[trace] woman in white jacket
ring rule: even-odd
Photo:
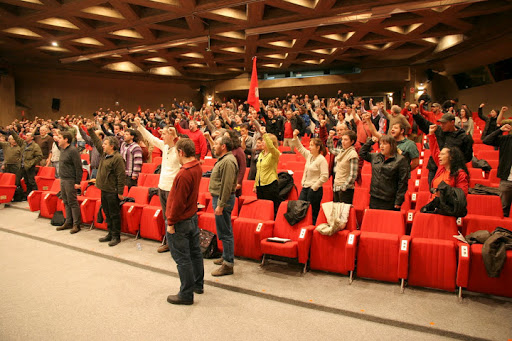
[[[343,132],[341,141],[342,143],[342,149],[336,157],[335,175],[333,191],[333,201],[349,204],[352,204],[354,193],[355,183],[358,173],[358,165],[359,157],[354,145],[358,139],[356,133],[351,130]]]

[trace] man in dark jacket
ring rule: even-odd
[[[444,114],[439,120],[441,128],[436,130],[435,133],[438,143],[440,151],[445,147],[458,147],[463,154],[466,163],[471,161],[473,156],[473,140],[470,135],[467,135],[464,130],[455,127],[455,116],[452,114]],[[426,134],[429,134],[429,127],[434,124],[429,121],[416,111],[413,113],[413,117],[419,128],[422,131]],[[430,185],[437,171],[437,167],[432,157],[430,157],[427,166],[429,172],[428,179]]]
[[[511,124],[504,124],[501,128],[496,130],[487,136],[483,141],[484,144],[491,145],[499,147],[499,161],[497,173],[497,177],[501,179],[499,188],[501,193],[500,195],[502,203],[503,212],[505,217],[509,217],[512,200],[512,135],[509,134],[512,129]],[[503,135],[503,132],[508,132],[508,135]]]
[[[21,151],[20,146],[18,146],[12,135],[9,135],[7,143],[6,141],[0,142],[0,146],[4,153],[4,161],[1,168],[1,172],[7,173],[18,174],[20,170]]]
[[[497,111],[493,109],[488,116],[483,114],[483,109],[485,105],[485,103],[483,103],[479,105],[478,114],[479,118],[486,122],[484,129],[482,133],[481,138],[484,139],[485,137],[498,129],[497,122],[498,113]]]
[[[80,155],[76,147],[71,144],[73,141],[73,136],[71,133],[64,131],[58,137],[58,145],[60,150],[59,167],[61,194],[66,212],[66,222],[55,230],[59,231],[72,228],[70,233],[74,234],[80,231],[80,225],[81,221],[80,212],[80,208],[77,199],[77,189],[79,189],[83,171],[81,163]]]
[[[36,169],[36,165],[39,165],[42,159],[42,153],[40,148],[38,144],[34,142],[34,138],[32,133],[30,132],[26,134],[26,140],[21,139],[17,133],[13,130],[11,130],[11,134],[20,148],[22,153],[21,164],[20,170],[17,175],[16,183],[19,187],[22,178],[24,177],[27,188],[27,195],[33,190],[37,190],[37,185],[35,181]]]
[[[260,114],[264,117],[265,121],[265,125],[267,133],[274,134],[280,142],[283,140],[284,120],[283,116],[276,114],[273,108],[270,108],[266,113],[261,106]]]
[[[120,201],[124,199],[123,194],[125,182],[125,163],[118,151],[119,145],[117,138],[113,136],[109,136],[102,142],[95,133],[92,123],[87,123],[88,133],[100,155],[100,160],[96,182],[96,187],[101,190],[101,204],[104,211],[109,233],[104,237],[99,239],[100,242],[109,242],[108,246],[114,246],[120,243],[121,224],[120,205]]]

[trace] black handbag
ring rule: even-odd
[[[51,225],[56,226],[60,226],[64,225],[65,221],[65,219],[62,211],[55,211],[53,216],[51,220]]]
[[[209,259],[214,258],[218,258],[220,254],[217,245],[217,239],[215,234],[211,232],[206,230],[200,229],[200,233],[199,238],[201,251],[203,255],[203,258]]]

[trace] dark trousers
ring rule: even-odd
[[[160,201],[162,209],[163,216],[164,218],[164,223],[166,229],[167,227],[166,208],[166,207],[168,199],[169,191],[166,191],[159,188],[158,191]]]
[[[435,176],[436,171],[432,170],[429,170],[428,178],[429,188],[431,188],[431,185],[433,180]]]
[[[270,200],[274,202],[274,217],[276,216],[279,206],[280,202],[279,195],[279,191],[278,182],[276,179],[275,181],[268,185],[262,186],[257,186],[257,198],[259,199]]]
[[[394,207],[394,201],[392,200],[385,200],[377,198],[370,196],[370,200],[369,207],[371,209],[392,210],[396,210]]]
[[[137,180],[132,179],[132,177],[130,176],[126,176],[126,184],[129,190],[132,186],[136,186],[137,184]]]
[[[20,166],[17,164],[4,164],[4,173],[9,173],[13,174],[18,175],[18,174],[20,170]]]
[[[121,226],[120,201],[117,193],[113,193],[101,191],[101,202],[103,210],[105,214],[107,224],[109,233],[113,237],[120,237],[121,230]]]
[[[16,181],[16,185],[19,186],[21,182],[21,179],[25,179],[25,183],[27,188],[27,195],[33,190],[37,190],[37,185],[35,181],[36,170],[35,166],[32,167],[28,169],[28,170],[23,167],[22,166],[19,172],[18,172]]]
[[[199,289],[203,289],[204,281],[204,268],[203,259],[200,247],[199,236],[199,231],[197,223],[198,219],[196,214],[189,219],[178,222],[174,225],[175,233],[171,234],[167,233],[167,237],[171,254],[175,262],[176,262],[181,284],[178,296],[185,300],[193,300],[195,288]]]
[[[313,220],[313,224],[315,225],[319,213],[321,201],[323,196],[323,188],[321,187],[316,191],[315,191],[310,188],[302,188],[301,192],[300,193],[299,200],[307,201],[310,202],[312,209]]]
[[[66,224],[71,225],[71,224],[76,225],[80,224],[81,220],[81,214],[79,205],[77,199],[77,191],[74,187],[74,180],[67,180],[61,179],[60,183],[61,189],[61,194],[63,202],[65,207],[66,215]]]
[[[353,203],[354,189],[347,189],[344,191],[335,191],[333,194],[333,201],[335,202],[342,203],[351,204]]]
[[[501,179],[499,187],[500,191],[500,197],[502,202],[502,206],[503,212],[505,217],[509,217],[510,211],[511,211],[512,195],[512,181],[502,180]]]

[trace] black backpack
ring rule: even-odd
[[[288,199],[289,194],[294,188],[297,193],[297,189],[294,183],[294,180],[292,176],[287,172],[280,172],[278,175],[278,180],[279,198],[282,202]]]
[[[51,225],[56,226],[60,226],[64,225],[65,221],[65,219],[62,211],[58,210],[60,211],[55,211],[53,216],[51,220]]]
[[[447,216],[461,217],[465,217],[467,214],[467,202],[465,194],[463,190],[459,188],[455,188],[450,186],[443,181],[439,185],[437,189],[441,194],[419,210],[423,213],[435,213]]]

